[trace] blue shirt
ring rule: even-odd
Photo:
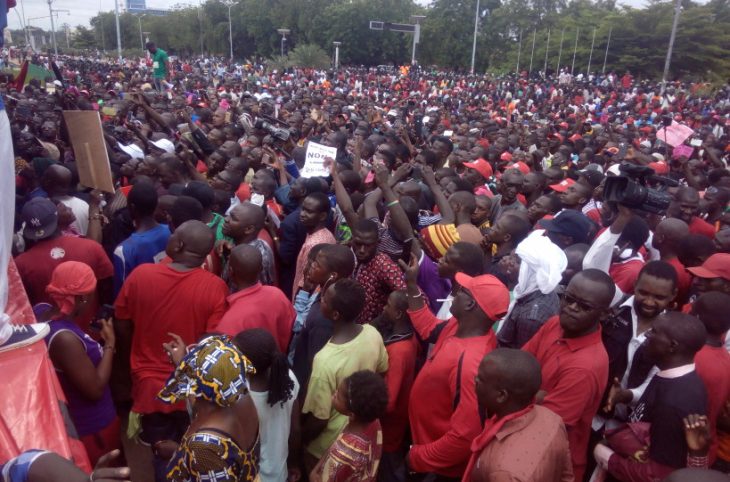
[[[156,263],[162,260],[166,255],[165,251],[167,243],[171,233],[167,225],[160,224],[154,228],[140,233],[135,232],[128,238],[117,246],[113,254],[114,276],[114,297],[118,294],[124,282],[134,269],[141,264],[148,263]]]

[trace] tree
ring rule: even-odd
[[[288,62],[290,66],[295,67],[322,69],[329,67],[331,62],[328,54],[320,47],[314,44],[300,44],[290,52],[288,56]]]
[[[93,30],[90,29],[83,26],[78,26],[74,34],[71,39],[71,44],[73,48],[80,49],[93,49],[97,47],[97,42]]]

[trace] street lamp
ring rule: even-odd
[[[146,14],[142,14],[138,16],[139,29],[140,37],[141,48],[144,54],[144,49],[145,47],[143,37],[141,18],[146,16]]]
[[[284,56],[284,48],[286,40],[286,35],[290,34],[290,29],[283,28],[277,29],[277,31],[281,36],[282,34],[281,47],[281,56]]]
[[[334,41],[333,44],[335,47],[334,67],[335,70],[337,70],[339,62],[339,47],[342,43],[338,41]]]
[[[118,59],[121,60],[122,58],[122,52],[121,35],[120,31],[119,8],[119,0],[114,0],[115,4],[115,15],[116,31],[117,43]]]
[[[416,53],[416,46],[418,42],[419,44],[420,38],[420,21],[426,18],[426,16],[420,15],[410,15],[411,21],[415,22],[415,29],[413,37],[412,56],[411,61],[411,65],[415,65]]]
[[[236,0],[226,0],[224,3],[228,8],[229,35],[230,53],[230,61],[233,62],[233,48],[232,31],[232,27],[231,8],[236,4]]]

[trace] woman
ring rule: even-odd
[[[332,405],[339,412],[349,417],[348,423],[312,471],[309,478],[309,482],[375,482],[382,453],[382,430],[378,418],[384,414],[387,406],[388,398],[387,387],[382,376],[370,370],[362,370],[352,374],[341,382],[332,399]]]
[[[297,465],[300,440],[299,417],[300,412],[297,400],[299,385],[294,374],[289,368],[286,356],[280,352],[274,338],[268,331],[256,328],[242,331],[232,341],[256,368],[256,373],[250,377],[250,393],[257,410],[261,435],[261,453],[260,474],[261,482],[294,482],[302,477]]]
[[[70,261],[59,264],[55,269],[46,290],[54,305],[43,303],[33,308],[39,321],[47,321],[51,329],[45,340],[52,360],[68,402],[69,411],[79,436],[86,449],[93,466],[103,454],[121,448],[120,437],[120,424],[115,411],[108,382],[110,377],[115,344],[115,337],[111,319],[100,319],[100,337],[104,342],[103,347],[85,333],[78,325],[78,320],[85,319],[89,309],[94,305],[97,281],[92,269],[83,262]]]
[[[191,423],[168,465],[167,480],[173,482],[209,481],[214,473],[216,482],[247,482],[257,480],[259,460],[258,418],[252,397],[248,396],[249,388],[247,378],[255,373],[254,367],[226,337],[210,336],[195,345],[182,359],[158,397],[169,404],[185,400],[191,416]],[[164,345],[174,362],[184,348],[178,336],[174,342]]]

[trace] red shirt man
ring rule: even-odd
[[[263,328],[273,335],[281,352],[287,354],[288,347],[292,332],[292,328],[296,313],[290,301],[279,288],[257,284],[241,290],[227,297],[229,307],[217,327],[217,331],[228,335],[234,336],[243,330],[254,328]]]
[[[711,239],[715,239],[714,238],[716,231],[713,225],[700,218],[697,216],[693,216],[689,224],[690,233],[695,234],[700,234],[705,236]]]
[[[607,313],[615,291],[615,285],[609,275],[596,269],[587,269],[576,274],[567,287],[562,301],[560,314],[547,321],[522,349],[536,356],[542,368],[542,389],[545,393],[542,404],[562,417],[567,429],[575,480],[582,480],[586,462],[588,441],[593,417],[597,412],[608,381],[608,356],[602,342],[599,320]]]

